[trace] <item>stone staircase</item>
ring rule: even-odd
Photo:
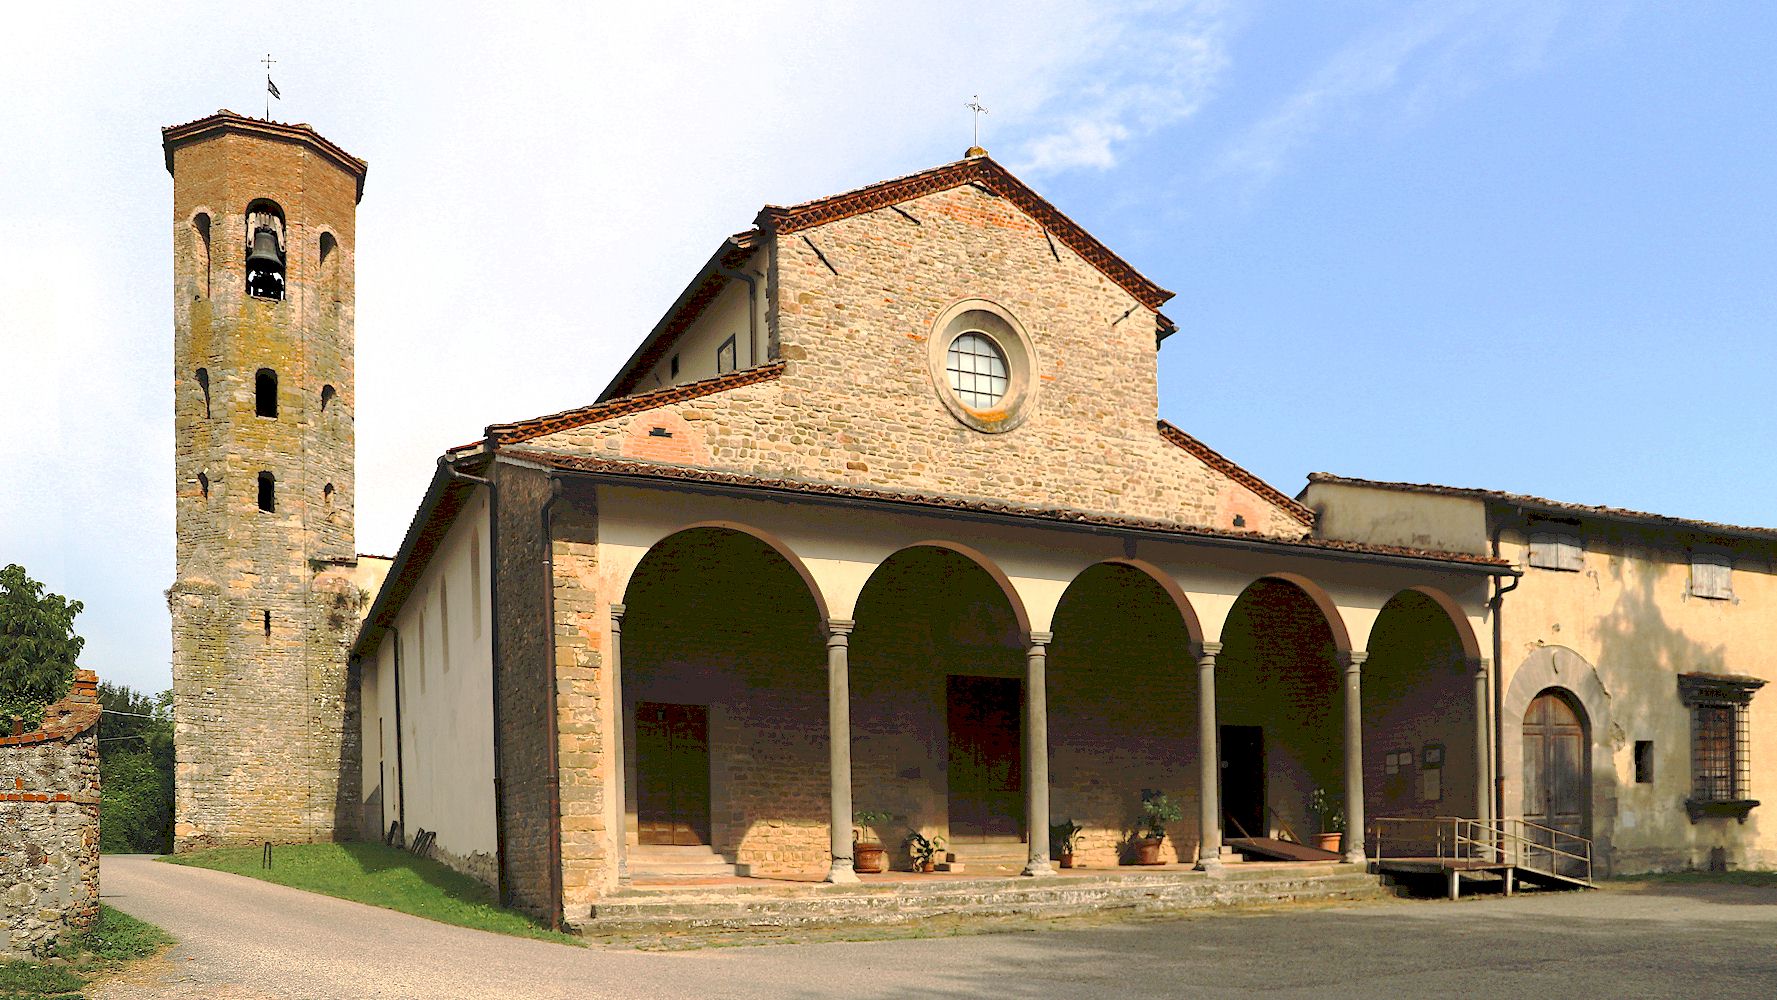
[[[938,871],[996,876],[1017,875],[1022,872],[1028,860],[1028,844],[1019,840],[1005,840],[973,844],[952,845],[954,849],[946,853],[943,859],[934,866]]]
[[[632,879],[699,879],[731,877],[747,874],[745,867],[733,864],[707,846],[648,846],[631,846],[628,851],[628,869]]]
[[[1214,907],[1273,904],[1305,900],[1340,901],[1379,898],[1387,895],[1378,879],[1357,866],[1340,863],[1237,865],[1216,873],[1181,870],[1154,871],[1125,868],[1047,878],[931,876],[842,886],[761,881],[758,885],[691,886],[624,890],[600,900],[584,915],[569,922],[583,933],[715,930],[894,924],[940,916],[974,918],[1021,916],[1069,916],[1096,912],[1159,913]]]

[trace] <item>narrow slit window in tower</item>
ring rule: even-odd
[[[320,404],[321,412],[325,413],[329,405],[336,396],[336,391],[332,385],[328,384],[323,386],[320,396]]]
[[[323,492],[324,502],[329,506],[332,504],[335,488],[331,482],[324,485]]]
[[[274,418],[278,417],[278,376],[274,370],[267,368],[257,370],[255,381],[255,407],[257,416]]]
[[[268,608],[262,611],[263,630],[265,637],[269,639],[271,635],[271,616]]]
[[[211,237],[211,219],[207,213],[199,213],[191,220],[196,240],[194,247],[194,268],[198,291],[197,299],[210,297]]]
[[[323,232],[319,240],[319,261],[322,290],[326,301],[337,305],[340,300],[339,266],[337,241],[333,234]]]
[[[202,497],[208,500],[210,493],[210,484],[206,473],[200,471],[197,476],[197,481],[200,487]]]
[[[211,416],[211,399],[209,375],[206,368],[198,368],[195,374],[196,380],[202,393],[204,408],[204,414],[207,419]]]
[[[275,476],[269,471],[259,472],[257,479],[258,487],[258,508],[265,512],[275,512]]]

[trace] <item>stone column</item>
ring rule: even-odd
[[[830,883],[854,883],[859,880],[855,873],[851,835],[852,827],[852,785],[850,740],[848,638],[854,627],[854,621],[843,619],[829,619],[827,640],[829,697],[830,842],[831,864],[826,880]]]
[[[1055,874],[1049,855],[1049,793],[1046,687],[1046,647],[1053,639],[1052,633],[1032,631],[1030,635],[1026,661],[1025,712],[1026,801],[1028,842],[1028,860],[1022,874],[1028,876],[1051,876]]]
[[[615,799],[614,833],[617,875],[620,886],[631,882],[627,862],[627,797],[625,741],[626,735],[626,709],[623,695],[621,663],[622,623],[627,607],[621,603],[612,603],[610,607],[611,619],[611,641],[609,653],[609,666],[612,694],[611,762]]]
[[[1198,659],[1199,691],[1198,721],[1199,731],[1198,751],[1200,768],[1199,809],[1200,841],[1196,867],[1201,870],[1215,870],[1221,866],[1221,843],[1219,734],[1217,717],[1215,675],[1216,659],[1223,647],[1220,642],[1206,642],[1201,645]]]
[[[1346,794],[1345,860],[1350,863],[1366,864],[1365,845],[1364,783],[1360,670],[1368,655],[1366,651],[1354,650],[1344,655],[1344,763]]]
[[[1470,662],[1474,664],[1475,757],[1476,769],[1475,781],[1476,818],[1485,824],[1490,819],[1492,810],[1491,781],[1491,755],[1489,746],[1490,714],[1489,681],[1491,662],[1489,658],[1477,658]]]

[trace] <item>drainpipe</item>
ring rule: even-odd
[[[396,733],[396,748],[398,815],[397,820],[405,843],[407,830],[405,824],[405,771],[403,751],[402,725],[401,666],[402,641],[398,627],[392,624],[387,628],[395,635],[395,644],[393,657],[394,669],[394,693]]]
[[[439,457],[438,468],[452,478],[484,487],[488,490],[489,530],[488,554],[490,569],[489,575],[490,653],[492,684],[493,789],[496,824],[496,850],[497,898],[502,908],[510,903],[506,867],[505,802],[501,750],[501,657],[499,599],[500,589],[496,577],[499,566],[498,485],[490,478],[477,477],[463,472],[452,466],[447,455]],[[490,452],[493,445],[490,437],[489,446]]]
[[[1495,592],[1488,602],[1492,615],[1493,675],[1492,679],[1494,724],[1493,728],[1494,794],[1494,819],[1502,824],[1505,816],[1503,765],[1503,697],[1502,680],[1504,671],[1502,613],[1504,596],[1517,588],[1521,582],[1521,577],[1513,576],[1508,584],[1504,584],[1501,577],[1495,576],[1492,580]],[[1490,534],[1491,555],[1496,559],[1500,558],[1503,524],[1496,524]]]
[[[557,657],[556,653],[552,514],[554,505],[563,493],[563,481],[551,474],[549,499],[542,506],[540,521],[545,601],[546,711],[549,722],[547,728],[546,765],[550,820],[548,834],[550,884],[552,896],[550,915],[551,930],[560,931],[564,901],[561,835],[561,809],[559,787],[559,718],[557,712]]]
[[[730,270],[718,267],[716,273],[722,277],[740,280],[746,283],[748,288],[749,352],[749,367],[754,367],[758,365],[757,350],[758,304],[757,299],[757,279],[741,270]]]

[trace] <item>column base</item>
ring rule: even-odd
[[[824,882],[831,884],[857,884],[860,880],[853,868],[853,859],[834,859]]]
[[[1367,866],[1367,859],[1364,850],[1360,847],[1346,853],[1344,857],[1345,863],[1357,865]]]
[[[1030,861],[1021,872],[1021,876],[1030,877],[1052,877],[1057,875],[1057,871],[1048,858]]]
[[[1193,866],[1194,870],[1213,874],[1221,872],[1224,868],[1224,863],[1219,856],[1207,856],[1199,858]]]

